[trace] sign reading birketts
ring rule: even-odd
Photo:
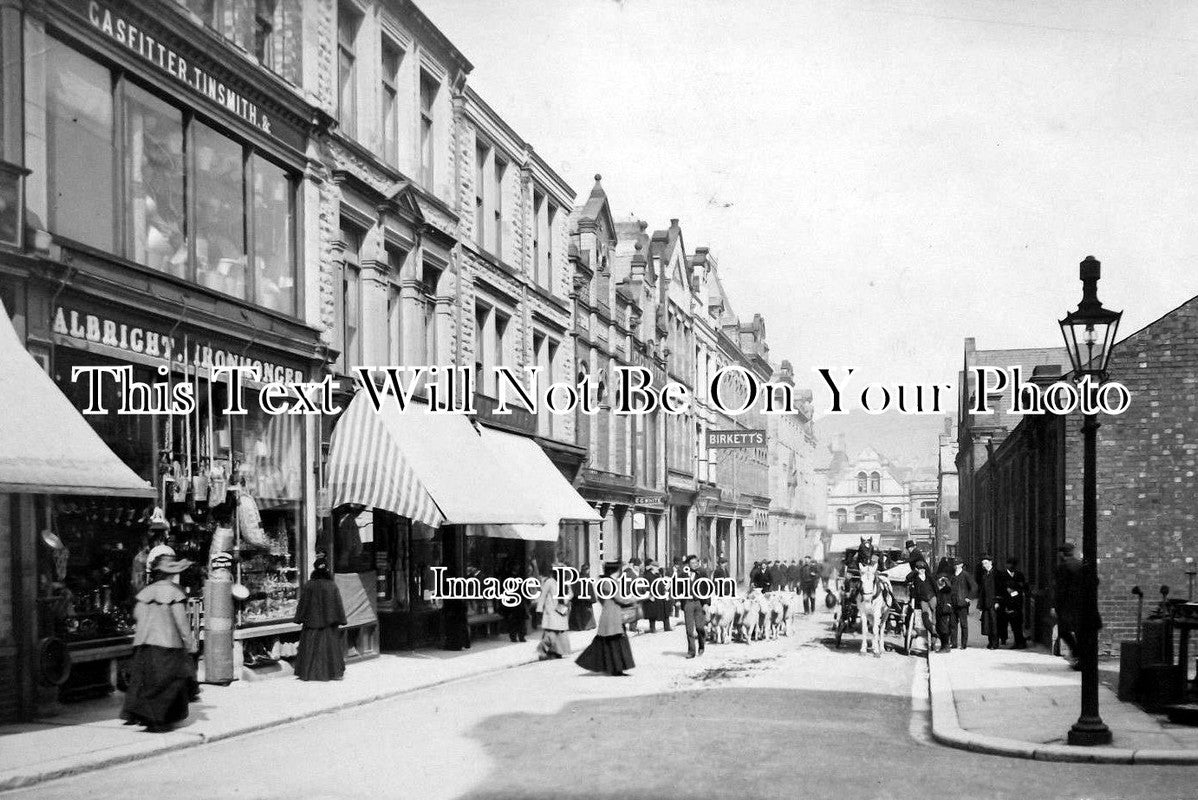
[[[766,444],[766,434],[764,430],[707,430],[707,445],[708,449],[764,448]]]

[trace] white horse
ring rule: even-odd
[[[861,654],[865,655],[868,651],[872,632],[874,654],[876,658],[881,658],[884,648],[883,635],[885,627],[885,618],[889,608],[891,589],[888,578],[879,568],[876,562],[860,565],[860,587],[858,591],[857,607],[862,629]]]

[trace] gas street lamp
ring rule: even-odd
[[[1099,426],[1096,413],[1084,414],[1082,430],[1084,443],[1083,516],[1083,597],[1077,641],[1080,652],[1076,654],[1081,667],[1081,714],[1068,733],[1068,742],[1073,745],[1103,745],[1112,742],[1112,734],[1099,715],[1097,651],[1098,645],[1096,478],[1096,433]],[[1105,309],[1097,297],[1097,283],[1100,277],[1100,262],[1090,255],[1080,263],[1080,278],[1083,284],[1083,297],[1076,310],[1068,313],[1059,323],[1072,364],[1074,379],[1080,381],[1088,379],[1097,385],[1104,381],[1122,312]]]

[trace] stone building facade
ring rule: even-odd
[[[579,446],[586,449],[586,460],[580,475],[579,490],[605,517],[594,546],[595,560],[666,559],[664,413],[659,409],[644,415],[615,415],[611,413],[619,385],[619,368],[641,367],[648,371],[652,387],[661,387],[665,374],[665,355],[658,343],[658,277],[650,267],[645,253],[648,240],[641,223],[615,223],[609,202],[598,175],[584,203],[574,208],[570,221],[569,257],[573,265],[573,334],[577,381],[589,380],[593,385],[598,413],[588,415],[580,408],[574,416]]]
[[[797,413],[765,415],[769,469],[769,558],[788,560],[810,556],[820,561],[823,557],[821,530],[824,523],[824,498],[818,489],[815,472],[816,442],[812,419],[811,390],[796,391]],[[793,368],[788,360],[783,360],[771,378],[772,382],[794,386]]]

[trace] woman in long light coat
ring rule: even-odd
[[[560,658],[572,653],[568,635],[569,625],[570,602],[573,596],[569,585],[560,586],[556,569],[561,566],[560,562],[555,562],[549,574],[542,583],[540,595],[537,602],[537,610],[541,615],[542,637],[537,649],[540,659]]]

